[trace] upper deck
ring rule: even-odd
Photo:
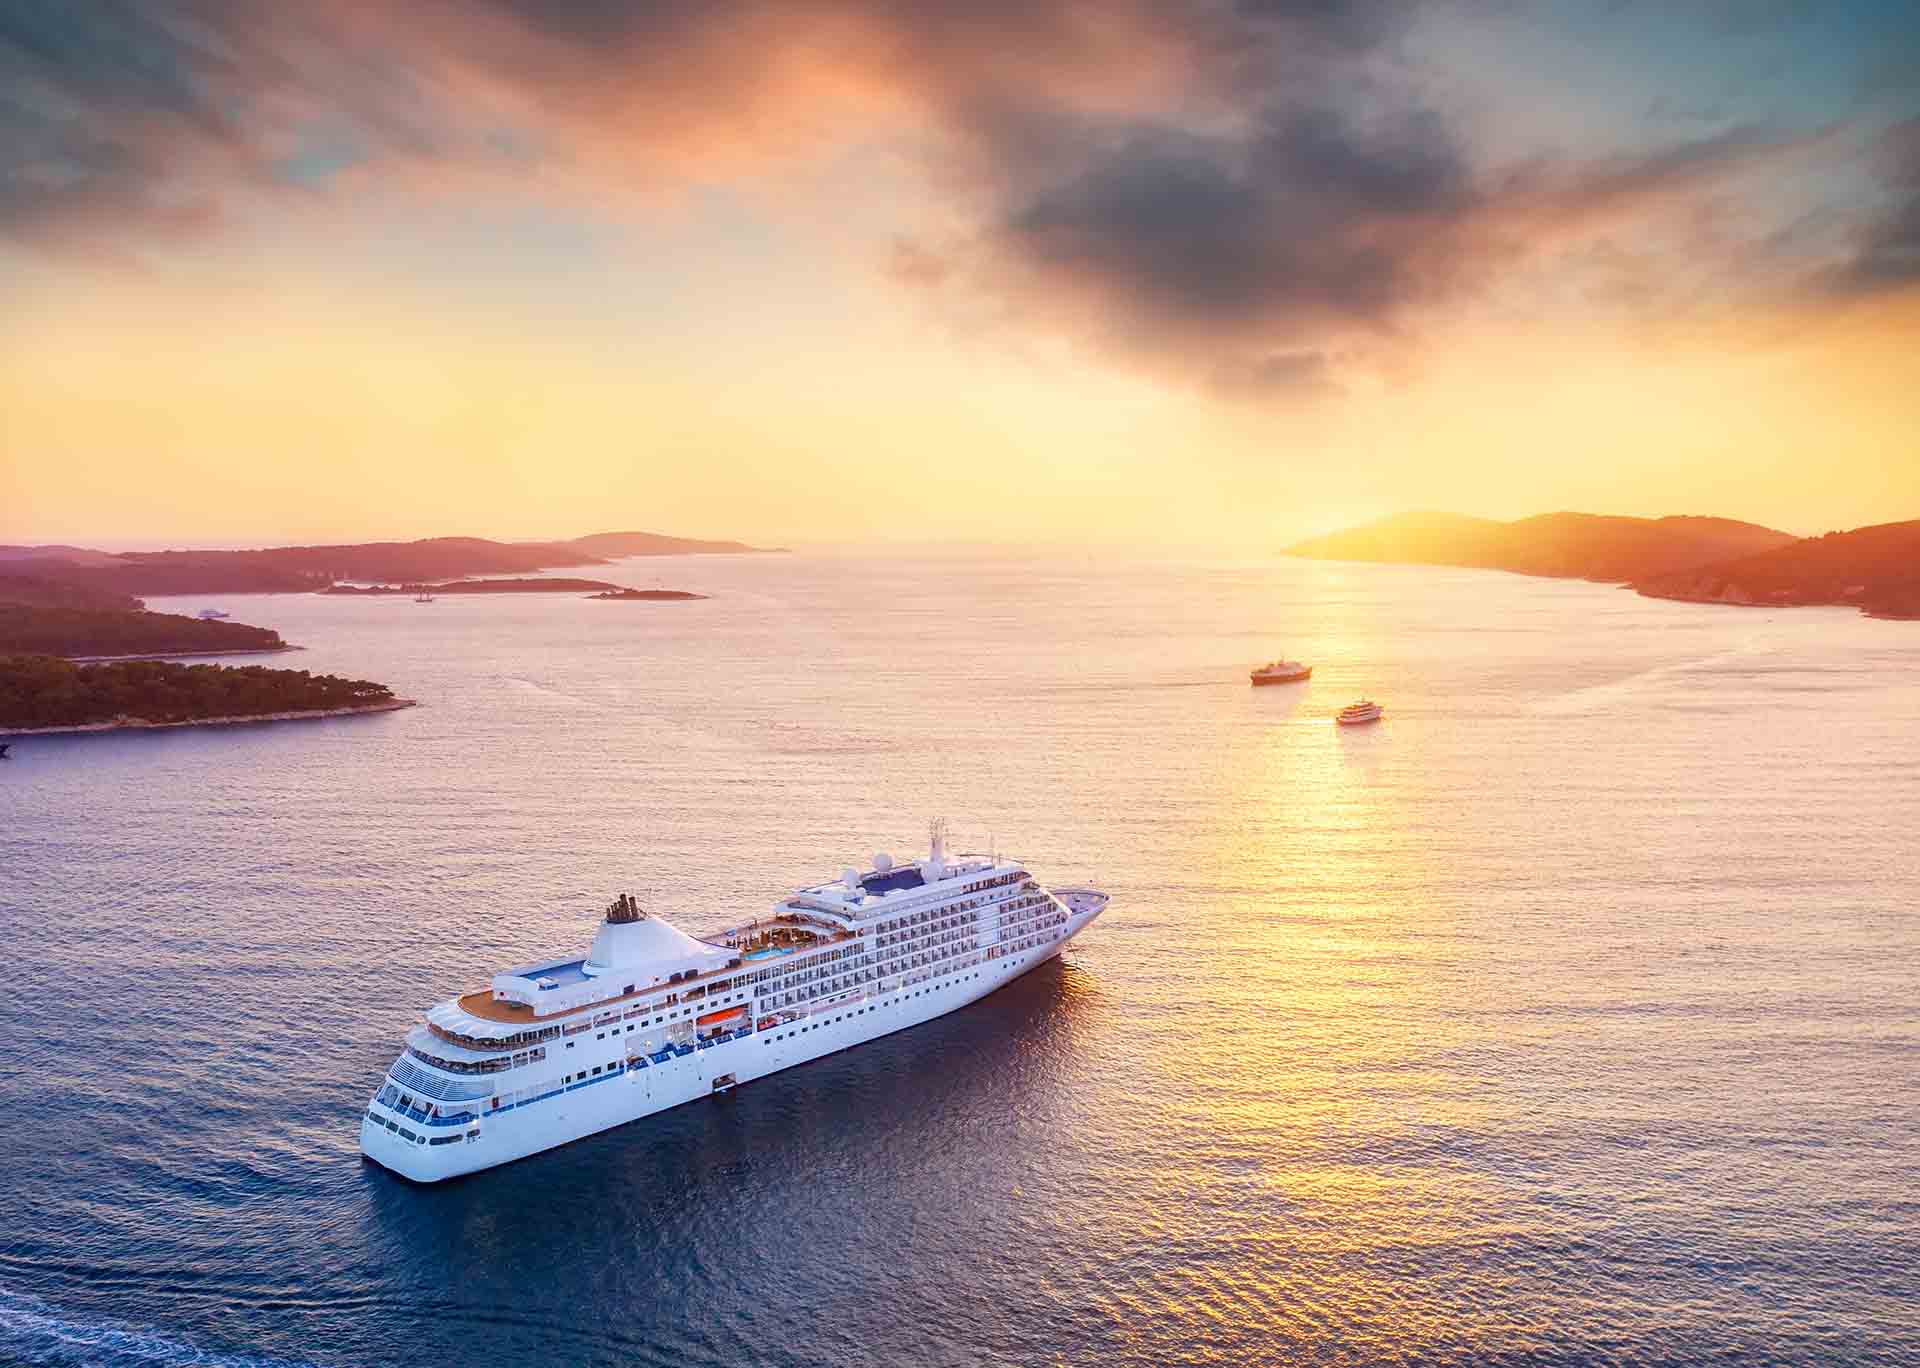
[[[436,1030],[489,1047],[559,1034],[612,1009],[702,1000],[716,983],[763,973],[767,961],[857,939],[884,918],[911,914],[1029,877],[1019,864],[967,853],[947,861],[937,831],[929,858],[897,865],[882,853],[865,874],[849,868],[839,880],[798,890],[777,905],[774,914],[694,938],[647,914],[625,894],[613,904],[586,958],[545,960],[495,975],[490,988],[441,1003],[428,1016]]]
[[[687,1002],[703,1000],[714,986],[765,968],[767,961],[857,939],[857,932],[792,915],[782,915],[705,938],[708,945],[738,952],[728,964],[671,982],[638,984],[550,1013],[538,1013],[530,1003],[500,997],[497,989],[481,990],[454,998],[458,1011],[478,1021],[527,1030],[574,1026],[591,1019],[599,1012],[638,1004],[656,998]],[[738,940],[739,933],[759,929],[752,940]],[[582,971],[576,982],[591,982]],[[580,969],[580,961],[571,966],[556,966]]]
[[[781,904],[781,909],[820,913],[856,926],[904,907],[917,907],[951,898],[990,884],[995,878],[1025,873],[1020,865],[981,855],[961,855],[949,863],[937,852],[925,860],[896,865],[884,855],[876,856],[874,868],[864,874],[848,868],[839,880],[798,890]]]

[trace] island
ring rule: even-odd
[[[619,588],[588,596],[594,600],[634,602],[639,601],[687,601],[704,599],[708,596],[690,592],[673,590]]]
[[[1622,584],[1647,597],[1744,606],[1852,606],[1877,619],[1920,619],[1920,520],[1882,524],[1806,538],[1737,520],[1683,516],[1648,519],[1561,512],[1508,522],[1444,513],[1408,513],[1294,544],[1284,553],[1311,558],[1473,567]]]
[[[291,649],[276,631],[243,624],[146,611],[143,601],[111,591],[30,575],[0,574],[0,653],[32,654],[81,658],[109,658],[166,655],[217,655],[280,651]]]
[[[187,665],[158,661],[125,661],[88,665],[44,655],[0,655],[0,735],[10,736],[308,719],[390,711],[414,705],[414,700],[397,698],[389,687],[369,681],[252,666]]]

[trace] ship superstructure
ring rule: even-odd
[[[494,975],[489,989],[440,1002],[407,1036],[405,1047],[371,1100],[361,1123],[361,1152],[409,1179],[435,1181],[508,1162],[923,1022],[970,1003],[1053,957],[1106,907],[1107,895],[1089,888],[1044,889],[1020,863],[975,854],[947,858],[938,822],[927,859],[899,865],[879,854],[869,868],[789,895],[766,916],[695,938],[622,896],[612,902],[586,956],[539,962]]]

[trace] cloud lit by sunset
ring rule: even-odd
[[[1808,533],[1920,513],[1920,21],[1898,0],[1826,4],[1267,0],[1109,3],[425,0],[417,5],[261,5],[229,0],[87,7],[0,0],[0,540],[157,545],[432,535],[567,536],[613,524],[808,546],[884,539],[1142,544],[1251,550],[1404,507],[1445,507],[1505,518],[1551,509],[1728,515]]]

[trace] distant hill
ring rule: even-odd
[[[124,554],[116,566],[97,568],[93,573],[128,585],[151,593],[245,591],[250,584],[263,589],[311,590],[339,580],[374,581],[420,581],[476,574],[523,573],[553,566],[600,563],[596,557],[568,543],[509,544],[479,538],[445,537],[403,542],[282,547],[237,551],[173,551]]]
[[[1920,520],[1876,525],[1800,540],[1786,546],[1689,569],[1637,579],[1632,587],[1650,597],[1749,605],[1854,605],[1875,616],[1920,618]]]
[[[640,531],[624,531],[593,534],[573,539],[569,544],[594,556],[613,557],[648,555],[741,553],[764,550],[740,542],[687,539]]]
[[[0,545],[0,562],[17,562],[43,560],[63,560],[82,565],[111,564],[116,559],[113,554],[80,547],[64,545]]]
[[[741,552],[757,550],[740,542],[685,539],[644,532],[610,532],[567,541],[512,543],[472,537],[440,537],[404,542],[275,547],[244,550],[176,550],[112,554],[65,546],[0,548],[0,564],[30,565],[32,574],[127,596],[315,591],[337,582],[412,584],[482,575],[523,575],[547,568],[605,564],[604,557]]]
[[[168,552],[145,556],[114,557],[108,564],[79,564],[67,561],[47,560],[30,562],[36,574],[105,592],[139,596],[263,592],[305,592],[326,585],[327,579],[254,557],[251,553],[213,552]]]
[[[1789,534],[1749,523],[1709,517],[1674,516],[1652,519],[1560,512],[1506,522],[1442,513],[1412,513],[1393,516],[1360,527],[1302,541],[1286,549],[1287,554],[1311,558],[1477,567],[1543,576],[1577,578],[1608,582],[1631,582],[1789,545],[1797,540]]]

